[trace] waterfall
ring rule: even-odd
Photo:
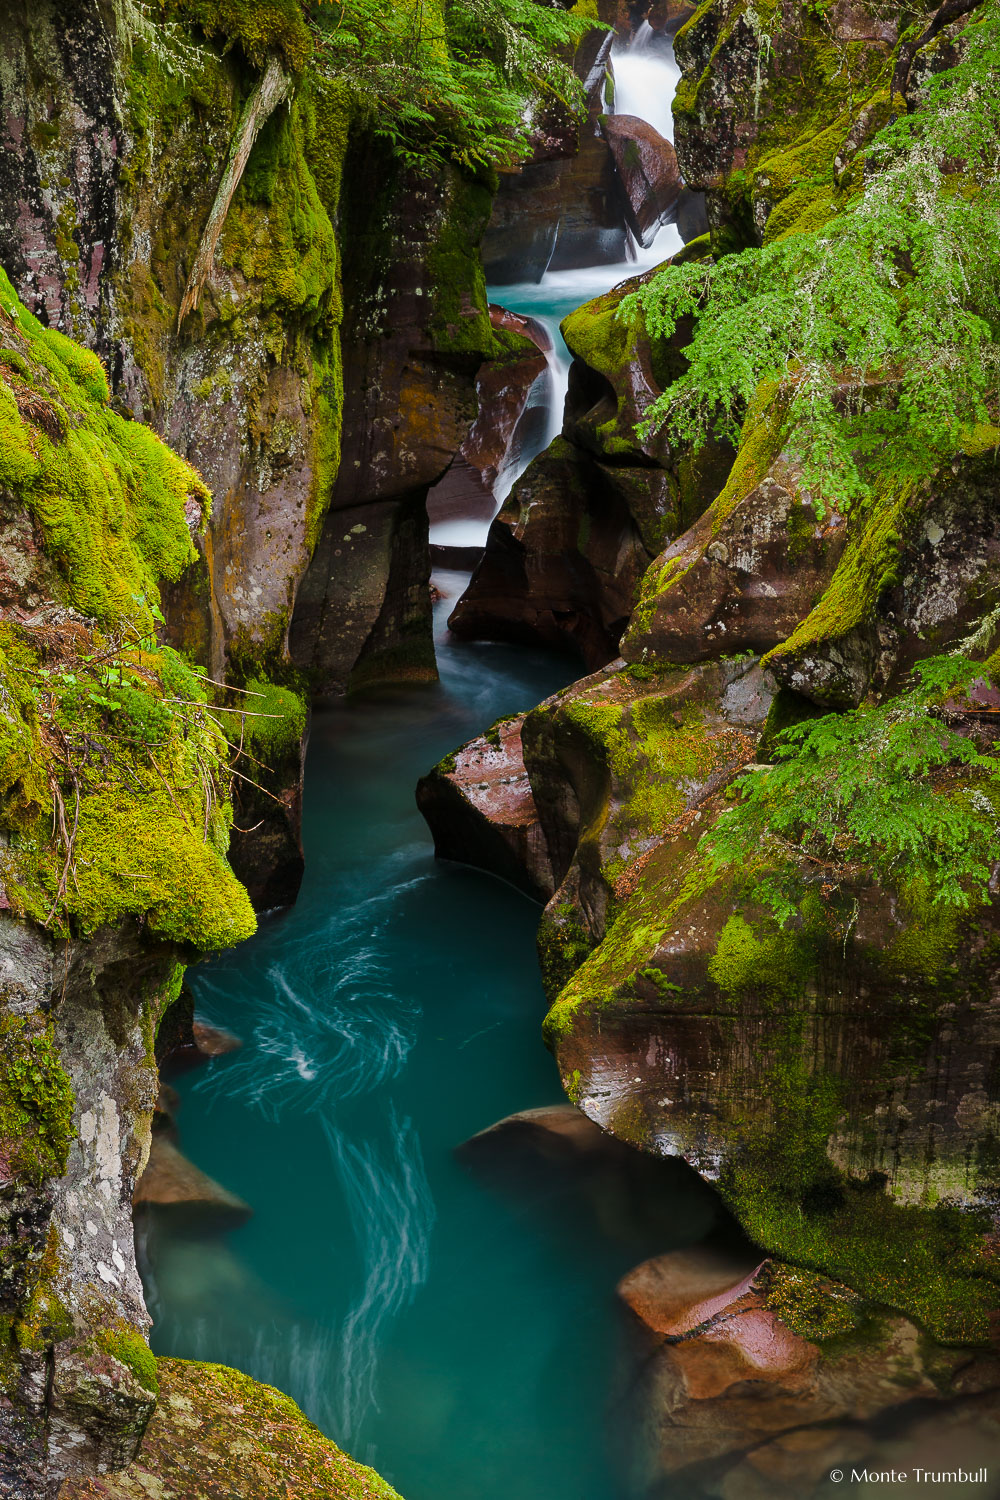
[[[646,121],[668,140],[673,140],[672,103],[680,73],[671,53],[649,45],[653,34],[647,23],[643,23],[647,36],[643,36],[642,27],[629,49],[615,47],[612,51],[612,62],[615,82],[614,113],[639,117]]]
[[[516,431],[493,489],[497,512],[531,461],[561,433],[571,357],[558,329],[562,318],[579,306],[613,288],[619,282],[658,265],[678,251],[683,242],[675,225],[662,225],[650,245],[643,250],[630,236],[629,259],[613,265],[598,265],[570,271],[546,271],[540,281],[492,288],[490,299],[544,324],[552,339],[545,372],[537,378],[529,394],[526,411],[545,403],[547,414],[546,422],[530,425],[533,441],[519,444]],[[614,46],[612,53],[615,82],[615,113],[634,115],[652,124],[667,140],[673,140],[672,103],[680,74],[671,49],[662,44],[654,45],[655,33],[644,21],[630,47]],[[489,522],[463,522],[463,543],[484,546]]]

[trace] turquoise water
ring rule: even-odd
[[[453,1149],[471,1134],[513,1111],[561,1099],[556,1072],[539,1036],[544,1006],[533,949],[538,908],[510,887],[465,867],[437,863],[412,797],[415,780],[434,760],[500,715],[534,703],[574,673],[573,663],[498,645],[451,645],[440,645],[441,684],[380,695],[316,716],[309,748],[305,805],[307,874],[298,906],[264,922],[256,939],[191,973],[200,1013],[242,1036],[244,1048],[179,1078],[181,1145],[191,1159],[253,1205],[253,1219],[227,1235],[200,1239],[149,1231],[144,1247],[156,1352],[228,1362],[289,1392],[330,1435],[392,1479],[406,1500],[616,1500],[622,1493],[607,1445],[617,1426],[614,1383],[619,1326],[613,1287],[624,1270],[665,1243],[640,1226],[608,1224],[571,1185],[489,1186],[457,1163]],[[700,1240],[715,1216],[712,1196],[691,1174],[681,1177],[667,1209],[675,1245]]]

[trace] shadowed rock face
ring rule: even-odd
[[[449,620],[449,628],[461,638],[537,642],[556,647],[575,646],[589,667],[600,666],[616,653],[618,641],[629,616],[635,588],[648,565],[648,557],[616,473],[606,474],[590,457],[559,438],[525,471],[490,529],[486,552],[469,586]],[[586,537],[583,555],[578,544]]]
[[[489,209],[489,193],[448,170],[433,178],[414,175],[398,181],[399,171],[373,146],[349,160],[345,179],[354,185],[345,202],[343,223],[345,303],[344,443],[339,472],[317,549],[298,594],[290,635],[291,659],[311,676],[321,698],[366,679],[419,680],[436,676],[431,638],[426,496],[461,447],[475,414],[475,375],[484,358],[495,352],[481,274],[473,255]],[[389,180],[373,201],[368,184],[386,173]]]
[[[459,1161],[485,1183],[515,1199],[545,1202],[557,1199],[563,1212],[574,1214],[582,1236],[592,1240],[599,1238],[622,1246],[629,1255],[643,1255],[649,1247],[699,1243],[698,1256],[731,1267],[733,1260],[755,1266],[761,1258],[747,1245],[715,1192],[681,1161],[655,1158],[631,1149],[588,1119],[579,1109],[567,1104],[526,1110],[508,1116],[462,1143],[455,1151]]]
[[[545,901],[552,895],[554,887],[548,851],[539,823],[521,751],[522,716],[500,721],[493,729],[435,767],[417,786],[417,804],[434,834],[436,856],[475,865],[515,884],[536,900]]]

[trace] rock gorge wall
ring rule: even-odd
[[[817,506],[785,445],[779,394],[768,393],[749,411],[738,452],[711,445],[700,455],[635,432],[646,406],[680,373],[690,324],[668,341],[652,338],[639,313],[615,316],[633,281],[571,315],[562,329],[574,358],[563,436],[527,470],[493,527],[484,558],[452,620],[458,634],[577,645],[592,675],[443,761],[424,781],[420,796],[443,852],[482,863],[547,900],[538,943],[551,1008],[545,1027],[570,1099],[614,1136],[651,1152],[682,1156],[715,1183],[753,1241],[792,1272],[792,1283],[723,1270],[718,1289],[685,1291],[688,1269],[654,1264],[622,1292],[640,1322],[649,1456],[637,1492],[660,1495],[668,1473],[691,1494],[819,1494],[850,1422],[859,1452],[880,1452],[870,1418],[902,1424],[907,1397],[889,1385],[920,1385],[962,1436],[940,1441],[957,1461],[971,1410],[995,1433],[997,1371],[988,1347],[1000,1299],[995,1233],[997,918],[991,902],[950,917],[901,886],[850,881],[831,907],[803,861],[797,918],[784,928],[738,877],[713,870],[698,842],[729,805],[733,778],[771,760],[774,734],[789,723],[897,693],[915,662],[959,643],[997,606],[997,466],[994,431],[984,431],[916,493],[882,473],[872,502],[843,513]],[[935,7],[746,5],[739,0],[705,0],[674,42],[683,71],[675,111],[678,159],[685,182],[706,194],[710,233],[681,254],[715,257],[823,224],[864,183],[866,143],[899,103],[889,93],[906,35],[909,95],[959,54],[965,13],[934,32]],[[967,1348],[955,1367],[903,1372],[903,1349]],[[991,736],[972,712],[962,732]]]
[[[249,8],[241,24],[193,7],[167,7],[161,20],[145,7],[82,2],[70,6],[14,7],[3,37],[4,174],[0,199],[0,257],[30,311],[96,350],[107,366],[117,407],[150,424],[199,469],[214,496],[208,527],[198,542],[206,568],[165,588],[163,603],[174,643],[206,663],[210,674],[244,689],[253,682],[334,695],[359,682],[433,676],[424,498],[452,459],[475,412],[474,378],[483,360],[499,352],[489,328],[478,243],[490,211],[488,188],[452,170],[405,175],[384,149],[350,129],[350,108],[336,89],[299,72],[313,44],[296,7]],[[298,758],[287,755],[261,796],[247,788],[238,795],[234,864],[262,907],[293,900],[300,876]],[[187,278],[238,121],[270,57],[298,81],[290,102],[280,104],[261,130],[223,226],[200,305],[177,326]]]
[[[9,6],[0,40],[0,266],[0,434],[3,880],[0,897],[4,974],[0,1019],[3,1296],[0,1494],[53,1496],[63,1481],[128,1465],[155,1406],[158,1378],[134,1259],[132,1193],[148,1153],[156,1080],[154,1035],[189,962],[253,931],[245,885],[258,909],[293,901],[301,876],[300,789],[309,700],[363,683],[433,676],[425,492],[450,464],[475,414],[475,378],[484,360],[511,354],[492,332],[477,246],[490,211],[490,183],[451,167],[428,175],[402,168],[359,126],[335,87],[320,88],[302,68],[313,44],[298,7],[53,3]],[[226,216],[198,307],[179,317],[188,279],[230,145],[269,66],[295,85],[262,127]],[[328,1445],[301,1441],[301,1493],[391,1493]],[[217,1476],[195,1467],[159,1475],[189,1499]],[[261,1452],[261,1484],[290,1460]],[[165,1447],[179,1441],[164,1414]]]

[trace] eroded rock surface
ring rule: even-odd
[[[547,847],[539,822],[521,750],[522,715],[499,721],[490,731],[441,763],[417,784],[417,804],[434,834],[436,855],[479,866],[520,887],[536,900],[546,901],[555,889]]]

